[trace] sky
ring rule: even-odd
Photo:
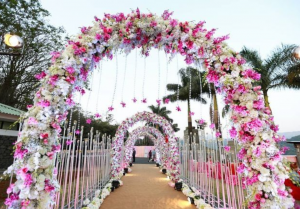
[[[40,0],[43,7],[49,11],[52,15],[47,19],[52,25],[64,27],[69,36],[79,34],[80,27],[92,25],[95,16],[101,18],[106,13],[113,14],[123,12],[125,15],[138,7],[142,13],[150,12],[160,15],[167,9],[174,12],[173,17],[181,21],[206,21],[206,29],[217,28],[216,36],[230,34],[230,38],[227,42],[231,48],[237,51],[241,50],[243,46],[258,50],[262,58],[267,58],[272,51],[282,43],[300,45],[300,0],[294,0],[251,0],[226,0],[187,0],[183,1],[173,0],[159,0],[144,1],[132,0],[120,1],[112,0],[108,1],[98,0]],[[147,111],[150,104],[156,105],[155,99],[165,95],[165,89],[166,83],[177,83],[177,72],[179,68],[187,67],[181,56],[169,62],[167,74],[167,62],[163,52],[152,50],[146,60],[138,54],[137,59],[135,50],[127,56],[127,63],[124,55],[120,54],[117,60],[105,61],[102,66],[102,73],[100,78],[100,69],[95,69],[91,78],[91,91],[81,98],[77,97],[77,101],[81,103],[84,109],[95,113],[96,111],[105,116],[108,106],[113,105],[116,110],[113,111],[115,122],[119,123],[139,111]],[[269,98],[275,121],[279,126],[281,132],[300,131],[300,90],[279,89],[281,90],[269,90]],[[181,138],[187,123],[187,102],[179,102],[182,112],[175,111],[176,103],[166,105],[172,112],[171,116],[181,129],[177,134]],[[193,121],[200,118],[209,119],[208,105],[193,102],[190,107],[195,114]],[[143,96],[149,100],[147,104],[140,103]],[[139,100],[135,105],[131,100],[134,96]],[[123,109],[120,104],[122,100],[128,105]],[[224,126],[228,125],[228,119],[221,120]],[[219,106],[223,105],[222,98],[218,97]],[[135,62],[137,66],[136,71],[136,82],[134,82],[135,68]]]

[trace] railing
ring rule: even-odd
[[[95,136],[93,133],[93,129],[92,127],[87,139],[83,139],[83,126],[81,129],[80,136],[76,135],[75,131],[76,123],[75,123],[71,130],[65,127],[64,129],[62,141],[62,150],[56,160],[57,177],[58,181],[61,186],[60,192],[56,193],[56,203],[52,208],[59,209],[81,208],[83,206],[86,199],[90,200],[94,198],[96,190],[101,190],[110,179],[110,167],[111,155],[110,151],[111,147],[111,139],[104,134],[100,139],[100,134],[97,130]]]
[[[241,178],[237,172],[237,168],[240,163],[236,156],[237,151],[234,143],[233,150],[225,151],[223,141],[215,138],[209,139],[201,129],[199,136],[199,142],[195,144],[195,140],[190,144],[186,143],[179,145],[180,150],[181,172],[181,177],[186,184],[199,191],[202,199],[213,207],[216,208],[233,208],[238,209],[245,208],[244,204],[245,198],[244,191],[242,187]]]

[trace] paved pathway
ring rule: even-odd
[[[164,174],[160,173],[158,168],[153,164],[135,164],[132,168],[132,172],[121,178],[124,183],[124,185],[119,188],[109,195],[104,201],[100,208],[101,209],[195,209],[196,207],[188,202],[187,197],[181,192],[175,190],[168,185],[169,181]]]

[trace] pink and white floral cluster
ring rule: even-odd
[[[178,182],[180,173],[179,168],[179,157],[178,146],[176,141],[177,139],[174,135],[174,131],[170,123],[164,118],[160,116],[153,113],[147,112],[138,112],[134,116],[123,121],[118,128],[116,134],[112,143],[112,149],[114,150],[112,158],[112,163],[111,167],[112,171],[112,177],[118,179],[123,168],[121,164],[122,160],[122,149],[126,132],[128,129],[138,122],[144,121],[147,122],[159,125],[163,130],[164,134],[169,137],[169,146],[168,150],[172,152],[172,156],[170,152],[170,156],[168,160],[168,164],[171,169],[170,172],[171,179]],[[174,151],[177,150],[177,152]]]
[[[84,207],[81,208],[84,209],[99,209],[103,202],[106,197],[110,195],[112,186],[112,180],[110,180],[104,187],[104,188],[100,190],[96,190],[95,192],[95,196],[92,200],[86,199],[85,199],[83,203]],[[120,179],[119,181],[119,182],[122,187],[123,183]]]
[[[153,127],[143,126],[144,127],[139,127],[133,130],[130,134],[127,140],[126,139],[125,150],[124,167],[128,167],[132,157],[132,154],[135,142],[142,136],[146,136],[151,140],[154,142],[156,152],[157,156],[162,156],[163,165],[165,162],[167,154],[166,152],[169,151],[165,148],[167,148],[166,144],[164,140],[164,137],[161,132],[157,129]]]
[[[231,106],[231,118],[233,126],[230,132],[232,137],[238,140],[242,147],[238,157],[244,162],[239,171],[244,174],[243,182],[251,194],[247,198],[248,208],[292,208],[293,200],[284,186],[284,180],[288,177],[286,169],[281,161],[283,151],[277,148],[276,143],[284,139],[277,134],[278,128],[274,123],[274,119],[269,109],[264,107],[264,100],[259,86],[255,86],[254,82],[260,79],[260,75],[245,65],[245,61],[240,55],[229,48],[224,42],[229,36],[214,38],[215,29],[208,30],[204,28],[205,22],[181,22],[173,18],[171,13],[166,11],[160,16],[151,13],[143,14],[138,9],[126,15],[121,13],[115,15],[107,14],[101,19],[95,17],[94,26],[81,28],[81,33],[68,42],[64,51],[52,53],[52,65],[36,76],[40,81],[40,87],[35,96],[33,105],[28,107],[28,112],[23,116],[24,126],[16,145],[15,158],[14,164],[8,169],[7,174],[17,174],[17,181],[9,187],[9,198],[5,201],[9,208],[49,208],[50,204],[54,203],[54,193],[59,187],[56,180],[56,172],[54,168],[55,153],[59,151],[59,141],[60,125],[66,118],[68,108],[74,105],[73,96],[76,91],[84,94],[83,84],[87,81],[89,72],[105,57],[112,59],[114,52],[121,51],[128,53],[138,47],[146,57],[152,48],[163,49],[170,57],[174,57],[178,53],[184,57],[187,64],[204,62],[207,72],[207,79],[209,83],[214,83],[218,92],[224,94],[225,102]],[[120,127],[114,143],[115,154],[113,158],[112,175],[116,177],[119,170],[121,146],[125,131],[136,121],[143,118],[151,120],[151,116],[146,113],[142,113],[146,116],[138,115],[136,119],[128,119]],[[175,143],[175,137],[170,137],[171,143]],[[171,130],[165,130],[166,134],[172,135]],[[163,120],[159,120],[163,127]]]

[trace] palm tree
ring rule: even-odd
[[[171,114],[171,113],[172,112],[165,107],[160,107],[160,105],[154,106],[155,105],[151,105],[147,107],[154,113],[158,115],[163,117],[170,122],[174,131],[176,132],[180,130],[178,127],[178,124],[173,124],[173,119],[168,116]],[[159,127],[156,123],[156,128],[159,129]]]
[[[188,109],[188,127],[189,133],[192,132],[192,119],[190,114],[191,110],[190,105],[189,91],[190,87],[190,78],[189,76],[191,72],[192,82],[191,87],[191,100],[195,100],[201,102],[205,105],[207,103],[205,99],[201,97],[200,99],[200,80],[199,76],[203,77],[203,74],[199,71],[198,70],[191,67],[187,67],[186,69],[180,69],[179,74],[179,75],[181,79],[181,84],[167,84],[167,90],[173,92],[173,93],[168,95],[164,97],[164,101],[167,97],[172,102],[176,102],[177,100],[177,92],[179,87],[179,95],[178,99],[181,101],[187,101]],[[207,84],[205,88],[205,86],[202,87],[203,94],[204,93],[208,92]]]
[[[300,61],[295,59],[293,56],[293,52],[297,46],[294,45],[282,45],[274,50],[268,58],[263,60],[259,55],[258,51],[254,50],[244,47],[240,53],[247,61],[248,64],[255,70],[261,74],[261,80],[256,83],[261,86],[263,93],[265,102],[265,106],[271,110],[270,105],[268,93],[269,89],[287,88],[300,89],[300,75],[299,77],[300,69]]]

